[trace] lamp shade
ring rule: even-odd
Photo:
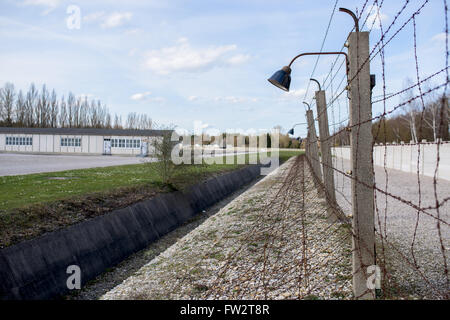
[[[294,128],[293,128],[289,130],[288,133],[288,134],[293,135],[294,135]]]
[[[280,70],[274,73],[268,80],[271,83],[277,87],[285,91],[289,91],[290,84],[291,80],[291,75],[290,77],[291,72],[291,68],[287,66],[285,66]]]

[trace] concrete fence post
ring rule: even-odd
[[[309,137],[308,138],[309,144],[310,162],[318,182],[323,183],[322,172],[320,166],[320,160],[318,148],[318,141],[316,133],[314,120],[313,111],[309,109],[306,113],[308,126],[308,133]],[[324,194],[319,186],[319,196]]]
[[[375,299],[375,290],[369,289],[367,285],[369,276],[368,267],[376,264],[375,253],[374,194],[373,186],[374,182],[372,157],[373,153],[372,121],[371,90],[369,54],[369,32],[351,32],[348,39],[348,51],[350,67],[349,77],[350,105],[350,128],[352,179],[352,191],[353,235],[352,239],[353,253],[353,290],[356,299]]]
[[[327,200],[329,204],[332,208],[336,207],[336,199],[334,178],[334,174],[331,151],[331,143],[329,131],[325,91],[321,90],[315,92],[317,110],[319,125],[319,136],[322,164],[323,174],[323,178],[325,189],[325,195]]]
[[[306,158],[307,156],[308,161],[310,161],[309,146],[309,133],[307,133],[307,137],[304,139],[305,153]]]

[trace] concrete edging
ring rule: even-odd
[[[66,282],[69,276],[66,272],[68,266],[75,265],[80,267],[82,285],[99,275],[107,268],[115,265],[133,253],[140,250],[185,222],[203,210],[219,201],[260,175],[260,165],[253,165],[212,178],[202,183],[194,185],[184,192],[178,191],[159,195],[123,209],[116,210],[108,214],[94,218],[16,245],[0,250],[0,300],[16,300],[47,299],[68,293]]]

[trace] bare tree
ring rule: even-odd
[[[101,100],[97,100],[97,116],[98,120],[97,125],[98,128],[104,128],[106,125],[106,117],[108,113],[108,109],[104,106],[103,107],[100,101]]]
[[[34,84],[35,83],[32,83],[28,92],[27,92],[25,104],[26,108],[25,125],[28,127],[32,127],[36,125],[36,121],[34,117],[35,111],[37,104],[38,97],[38,93]]]
[[[172,151],[174,146],[176,142],[171,141],[172,130],[168,128],[161,128],[165,131],[161,137],[156,137],[151,140],[150,145],[153,151],[152,150],[151,156],[156,159],[156,163],[151,161],[147,162],[147,166],[149,170],[155,172],[160,178],[162,183],[166,185],[171,185],[173,176],[177,169],[181,169],[183,165],[176,166],[172,161]]]
[[[440,106],[439,110],[438,127],[437,139],[448,140],[449,138],[449,134],[450,110],[448,102],[448,97],[444,95],[442,95],[442,96],[439,100]]]
[[[115,113],[114,124],[113,128],[116,129],[122,129],[122,119],[120,115],[120,117],[116,114]]]
[[[84,127],[84,120],[82,115],[83,113],[83,108],[85,108],[85,103],[87,103],[87,98],[85,97],[83,101],[83,97],[79,96],[75,101],[73,105],[72,112],[72,126],[75,128],[79,128]]]
[[[69,93],[67,100],[67,115],[68,127],[72,128],[73,126],[74,128],[74,121],[75,113],[76,103],[74,95],[70,92]]]
[[[64,96],[59,100],[54,89],[50,93],[45,84],[42,87],[42,91],[38,91],[33,82],[25,96],[20,90],[15,100],[16,95],[13,83],[6,83],[4,87],[0,89],[0,122],[4,125],[12,126],[41,127],[78,127],[110,128],[123,129],[122,116],[115,115],[114,122],[107,107],[103,105],[100,100],[94,100],[88,101],[87,96],[79,96],[77,99],[71,91],[65,101]],[[126,127],[133,129],[152,129],[152,119],[145,114],[138,114],[133,112],[128,114],[126,123]]]
[[[58,119],[59,107],[55,90],[53,88],[50,98],[50,127],[55,128],[58,126]]]
[[[25,124],[26,111],[26,107],[24,95],[23,96],[22,90],[20,90],[17,97],[16,103],[15,114],[16,114],[15,117],[16,124],[20,126],[24,126]]]
[[[126,122],[126,127],[129,129],[136,129],[137,127],[137,114],[133,112],[128,114]]]
[[[38,96],[36,108],[34,110],[35,117],[36,121],[36,125],[39,127],[47,127],[48,125],[49,113],[49,94],[45,84],[44,84],[42,88],[41,94]]]
[[[4,96],[3,92],[3,88],[0,88],[0,122],[3,122],[4,120],[3,116],[4,112],[4,107],[3,96]]]
[[[64,95],[61,99],[60,104],[59,124],[62,128],[64,128],[68,126],[68,118],[66,100],[65,102]]]
[[[112,128],[112,122],[110,113],[109,112],[106,114],[105,123],[104,127],[108,129]]]
[[[408,123],[410,130],[411,138],[414,143],[418,142],[417,128],[416,123],[416,118],[419,112],[419,108],[417,102],[413,100],[414,94],[412,90],[408,90],[403,96],[403,100],[408,101],[403,107],[404,113],[401,118]],[[404,87],[412,87],[412,80],[408,78],[405,83]]]
[[[143,130],[147,129],[151,129],[152,127],[152,120],[145,114],[140,114],[138,117],[138,121],[137,128]]]
[[[90,112],[89,103],[87,99],[87,97],[85,97],[83,101],[79,100],[79,104],[80,102],[78,117],[79,117],[78,124],[79,127],[90,127]]]
[[[11,83],[7,82],[4,87],[0,92],[0,104],[1,117],[7,126],[12,126],[13,122],[14,107],[15,91],[14,85]]]

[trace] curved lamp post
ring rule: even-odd
[[[288,133],[289,134],[294,135],[294,128],[299,125],[307,125],[307,123],[299,123],[295,124],[291,127],[293,128],[289,130]]]
[[[312,53],[302,53],[294,57],[291,61],[288,66],[284,66],[281,70],[279,70],[272,75],[268,80],[271,83],[277,87],[285,91],[289,91],[291,80],[291,66],[295,60],[302,56],[313,55],[335,55],[337,54],[344,55],[346,59],[346,70],[348,75],[349,67],[348,55],[344,52],[314,52]]]
[[[313,81],[317,83],[319,90],[320,92],[321,90],[321,86],[318,80],[314,79],[315,78],[310,78],[310,81]]]
[[[348,77],[349,69],[349,62],[348,55],[344,52],[313,52],[311,53],[302,53],[294,57],[291,61],[288,66],[285,66],[281,69],[273,74],[268,80],[271,83],[277,87],[285,91],[289,91],[291,79],[291,66],[294,61],[298,58],[302,56],[311,55],[335,55],[337,54],[344,55],[346,59],[346,72]],[[359,32],[359,25],[358,20],[355,14],[351,11],[345,8],[339,8],[339,11],[344,12],[350,15],[353,19],[355,24],[355,28],[356,32]]]

